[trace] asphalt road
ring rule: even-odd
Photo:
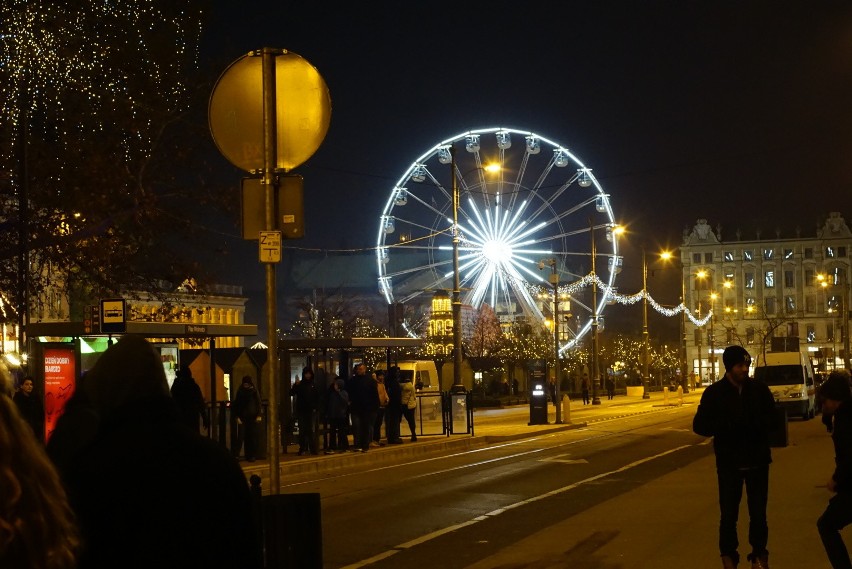
[[[711,447],[690,431],[695,406],[671,407],[644,412],[630,415],[629,409],[613,410],[612,414],[597,415],[589,426],[440,456],[411,459],[400,464],[370,466],[362,470],[323,474],[321,480],[283,484],[282,492],[320,492],[322,502],[324,567],[329,568],[463,568],[492,557],[546,528],[562,524],[607,501],[633,491],[712,453]],[[603,526],[589,533],[581,527],[584,537],[576,550],[559,563],[582,559],[615,536]],[[582,420],[582,409],[575,419]]]

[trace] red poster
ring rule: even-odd
[[[45,420],[45,440],[49,439],[55,427],[57,421],[63,412],[66,403],[73,393],[76,385],[76,367],[75,352],[73,348],[48,348],[44,350]]]

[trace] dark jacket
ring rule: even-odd
[[[319,399],[319,394],[315,383],[313,377],[305,378],[292,388],[291,394],[295,399],[294,405],[296,413],[308,414],[318,409]]]
[[[349,396],[345,389],[336,390],[333,382],[329,387],[327,392],[325,413],[328,419],[344,419],[347,415],[349,404]],[[342,380],[338,380],[340,385],[344,383]]]
[[[179,409],[182,422],[195,431],[199,431],[199,418],[203,421],[204,426],[208,428],[209,424],[206,412],[206,405],[201,390],[199,386],[191,375],[180,371],[177,375],[171,389],[171,393]]]
[[[38,439],[44,441],[44,410],[39,396],[34,391],[28,396],[21,392],[15,393],[13,399],[21,416],[30,426]]]
[[[394,366],[388,373],[385,379],[385,387],[389,399],[387,407],[392,410],[401,410],[402,406],[402,391],[399,379],[399,369]]]
[[[380,404],[377,383],[373,378],[367,375],[361,376],[356,375],[351,378],[350,384],[347,388],[350,399],[351,409],[353,413],[374,413],[378,411]]]
[[[261,401],[257,390],[253,384],[249,384],[243,383],[238,390],[234,402],[232,410],[234,417],[239,418],[243,423],[248,422],[255,421],[261,412]]]
[[[834,421],[832,435],[835,451],[835,460],[836,466],[833,477],[837,485],[836,489],[838,493],[852,493],[852,402],[847,401],[840,404],[840,405],[833,415]]]
[[[775,415],[775,402],[770,390],[764,383],[754,379],[748,379],[743,383],[742,392],[726,377],[706,388],[702,396],[693,423],[694,432],[702,436],[713,437],[717,468],[747,468],[763,466],[771,464],[771,455],[769,437]]]

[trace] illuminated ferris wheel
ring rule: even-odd
[[[557,273],[561,292],[584,279],[591,269],[592,242],[594,238],[596,274],[610,288],[620,267],[617,240],[611,235],[615,224],[610,199],[589,168],[564,146],[532,132],[503,128],[487,128],[463,133],[436,144],[413,162],[393,186],[378,223],[377,258],[380,291],[388,303],[428,302],[436,290],[450,291],[454,286],[453,241],[453,174],[458,194],[459,272],[462,304],[478,308],[485,302],[506,322],[522,317],[542,321],[552,306],[551,273]],[[575,342],[589,330],[594,312],[591,301],[572,296],[570,306],[574,321],[563,348]],[[602,314],[608,295],[598,294],[598,315]]]

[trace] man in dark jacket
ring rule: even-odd
[[[206,410],[206,404],[199,386],[196,382],[188,366],[183,365],[178,371],[171,389],[171,393],[180,410],[182,421],[195,432],[200,432],[199,418],[203,424],[205,429],[209,429],[209,422]]]
[[[300,456],[308,452],[314,455],[318,454],[314,427],[319,401],[319,393],[315,383],[313,369],[305,367],[302,373],[302,380],[292,388],[292,394],[295,399],[294,404],[299,431],[299,449],[298,453]]]
[[[13,399],[21,416],[29,424],[38,440],[44,442],[44,409],[40,397],[34,393],[34,382],[32,376],[26,376],[23,380],[19,391],[15,393]]]
[[[734,569],[739,562],[737,530],[738,513],[744,484],[748,495],[749,525],[749,541],[753,551],[748,557],[754,569],[768,569],[766,508],[768,495],[768,477],[771,458],[769,435],[774,415],[774,399],[767,385],[748,377],[751,357],[742,346],[730,346],[722,353],[726,372],[724,378],[708,387],[703,394],[693,422],[693,431],[702,436],[712,436],[716,460],[720,510],[719,547],[724,569]]]
[[[368,452],[372,436],[373,426],[379,406],[379,399],[377,383],[371,376],[367,375],[365,364],[360,364],[356,367],[355,374],[351,379],[347,389],[349,393],[353,420],[353,429],[357,429],[355,448],[360,448],[362,452]]]
[[[846,370],[833,371],[820,388],[823,414],[831,419],[828,424],[834,444],[836,469],[827,484],[828,490],[834,493],[825,511],[817,522],[817,527],[830,563],[834,569],[852,567],[847,549],[840,534],[840,530],[852,523],[852,402],[852,390],[850,386],[850,373]]]
[[[237,425],[237,440],[233,447],[234,456],[238,456],[242,446],[245,444],[245,458],[250,462],[256,461],[259,439],[259,424],[261,420],[261,401],[257,390],[253,384],[251,376],[245,375],[241,386],[237,391],[232,408],[232,412],[236,419]]]
[[[400,383],[400,369],[397,365],[390,368],[385,380],[385,385],[389,400],[386,410],[386,433],[389,444],[400,444],[403,442],[400,435],[400,424],[402,416],[402,391]]]

